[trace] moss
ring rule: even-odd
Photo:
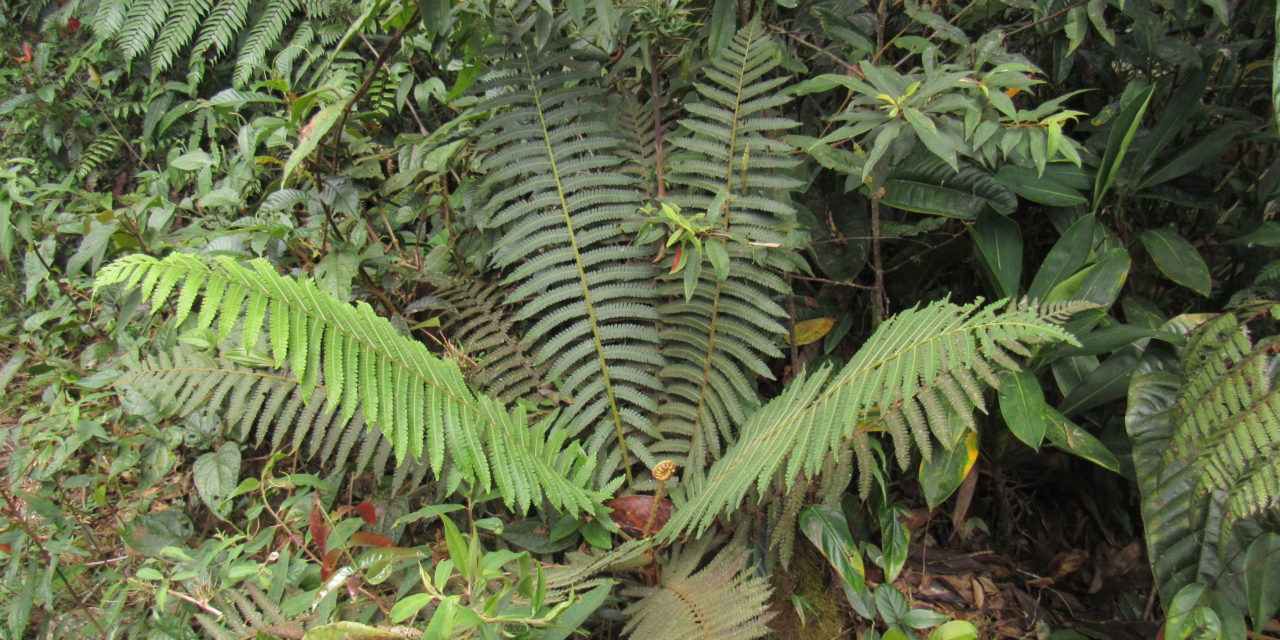
[[[807,542],[798,540],[791,564],[787,570],[776,570],[773,575],[774,594],[771,607],[776,614],[770,624],[774,640],[823,640],[846,637],[849,620],[843,596],[839,585],[833,583],[833,573],[826,560]],[[796,600],[804,603],[803,619],[796,609]]]

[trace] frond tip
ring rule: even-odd
[[[996,367],[1018,368],[1010,353],[1025,353],[1024,343],[1047,338],[1078,344],[1069,332],[1041,318],[1037,310],[1002,310],[1003,302],[980,307],[978,302],[962,306],[943,301],[903,311],[881,325],[854,357],[839,372],[827,366],[792,380],[780,395],[753,414],[744,426],[738,442],[710,468],[705,478],[693,477],[681,490],[687,498],[659,535],[668,541],[683,533],[704,531],[717,515],[737,507],[755,485],[763,491],[779,472],[790,489],[798,478],[816,476],[830,452],[852,445],[863,473],[873,465],[866,441],[873,431],[890,431],[901,462],[905,463],[912,440],[927,454],[934,436],[947,447],[955,440],[948,430],[950,410],[969,421],[974,408],[984,408],[978,380],[997,386]]]
[[[212,331],[216,321],[216,342],[222,343],[240,322],[242,344],[251,351],[263,335],[278,368],[287,363],[298,383],[304,402],[324,381],[327,404],[346,421],[360,409],[367,423],[377,426],[392,444],[397,460],[426,455],[436,476],[441,477],[448,450],[451,490],[464,480],[486,490],[496,485],[507,504],[524,510],[544,498],[563,511],[592,510],[603,495],[588,489],[595,463],[576,443],[565,446],[567,434],[552,428],[548,419],[530,426],[524,409],[509,411],[497,400],[471,391],[456,363],[435,356],[419,343],[397,334],[392,325],[361,301],[355,307],[323,293],[312,281],[279,276],[268,262],[257,258],[246,269],[227,256],[206,260],[187,254],[173,254],[162,260],[143,255],[123,257],[101,270],[94,288],[117,284],[138,289],[155,313],[177,292],[173,309],[175,326],[186,322],[199,298],[199,311],[193,321],[195,331]]]

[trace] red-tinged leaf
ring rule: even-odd
[[[24,42],[22,45],[23,55],[14,59],[19,64],[32,62],[33,56],[33,48],[29,42]]]
[[[313,506],[309,516],[309,527],[312,539],[319,551],[323,553],[327,547],[327,537],[329,532],[329,528],[326,522],[318,500]]]
[[[672,504],[670,500],[664,498],[658,505],[651,524],[649,520],[655,497],[648,495],[635,495],[616,498],[604,503],[614,511],[610,515],[611,519],[625,532],[634,537],[643,537],[657,532],[665,525],[671,514]],[[648,531],[644,530],[649,523]]]
[[[676,245],[670,273],[676,273],[680,268],[681,261],[683,254],[683,245]]]
[[[377,525],[377,519],[376,508],[371,503],[366,501],[355,506],[355,509],[365,521],[370,525]]]
[[[334,549],[324,554],[320,573],[321,581],[325,582],[333,573],[336,565],[341,556],[342,549]]]
[[[70,17],[67,22],[67,27],[69,32],[73,35],[77,33],[80,26],[80,21],[74,17]]]
[[[349,540],[349,545],[356,546],[369,546],[381,548],[389,548],[397,546],[391,540],[379,534],[361,531],[353,534]]]
[[[4,552],[5,554],[12,555],[11,548],[10,544],[4,543],[0,543],[0,551]]]

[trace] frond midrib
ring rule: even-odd
[[[594,347],[610,409],[610,414],[621,453],[622,464],[629,486],[634,484],[622,418],[609,370],[609,365],[604,349],[603,337],[600,331],[590,285],[583,265],[572,213],[569,206],[549,125],[543,108],[542,89],[538,83],[532,83],[531,90],[535,110],[539,119],[540,131],[550,165],[550,173],[555,185],[557,196],[557,205],[563,217],[574,262],[582,293],[582,299],[585,305],[594,343]],[[529,57],[525,57],[525,68],[530,77],[537,77]]]

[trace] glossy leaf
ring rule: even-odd
[[[948,499],[960,485],[969,473],[977,459],[979,450],[978,432],[968,431],[960,445],[948,450],[935,451],[931,457],[920,462],[918,477],[922,492],[930,509],[935,509]]]
[[[1000,168],[996,176],[1001,183],[1023,198],[1042,205],[1061,207],[1087,204],[1087,198],[1077,190],[1059,181],[1051,173],[1039,174],[1034,169],[1013,165],[1007,165]]]
[[[1012,213],[1017,207],[1016,196],[986,171],[970,165],[962,166],[958,174],[937,158],[913,156],[910,162],[903,162],[892,171],[884,183],[885,194],[882,203],[907,211],[970,220],[975,219],[980,212],[988,208],[1002,214]]]
[[[1084,266],[1092,250],[1095,231],[1095,216],[1090,214],[1082,216],[1069,226],[1047,255],[1036,274],[1027,292],[1027,296],[1034,300],[1044,300],[1050,291]]]
[[[866,591],[864,560],[853,537],[844,514],[839,508],[826,505],[810,505],[803,510],[799,518],[799,526],[809,540],[828,561],[841,579],[856,593],[861,594]]]
[[[1001,386],[998,394],[1001,413],[1009,428],[1017,438],[1033,449],[1038,450],[1048,428],[1048,420],[1045,415],[1048,408],[1039,382],[1031,372],[1025,370],[1017,372],[1008,371],[1001,375]]]
[[[1097,212],[1107,192],[1113,185],[1134,136],[1138,129],[1156,87],[1152,85],[1125,105],[1110,124],[1105,152],[1095,182],[1093,196],[1093,213]]]
[[[1190,242],[1171,228],[1150,229],[1142,233],[1141,238],[1143,244],[1162,273],[1171,280],[1189,288],[1203,296],[1208,297],[1212,288],[1210,272],[1202,257]]]
[[[1280,608],[1280,582],[1277,578],[1280,574],[1280,534],[1272,532],[1254,540],[1247,550],[1245,559],[1244,584],[1246,599],[1255,632],[1261,633],[1263,629]]]
[[[833,318],[825,317],[802,321],[796,324],[794,329],[795,343],[798,346],[806,345],[821,339],[831,330],[835,323]]]
[[[978,213],[977,221],[971,228],[971,233],[980,258],[985,269],[991,276],[991,282],[997,298],[1012,298],[1018,295],[1022,264],[1022,252],[1023,244],[1018,224],[1008,217],[987,210]]]
[[[1120,468],[1119,461],[1111,451],[1094,436],[1051,407],[1046,411],[1049,419],[1046,436],[1054,446],[1085,459],[1111,471],[1118,472]]]

